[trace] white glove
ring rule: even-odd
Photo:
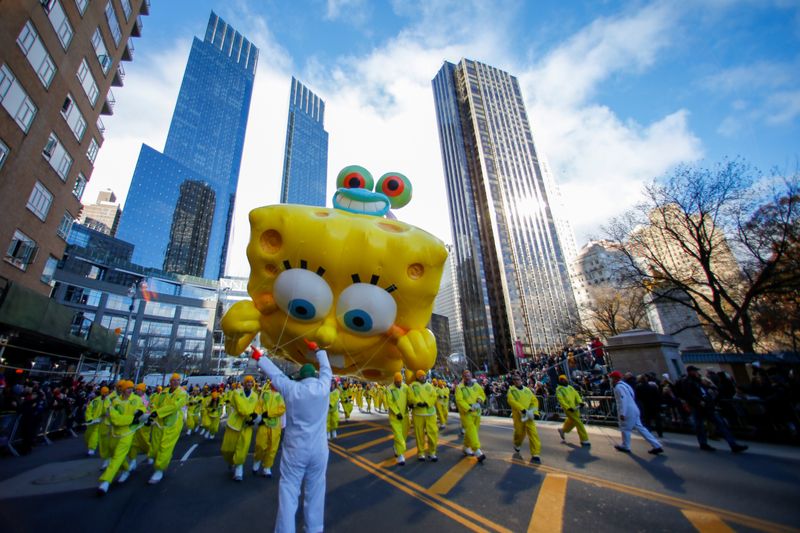
[[[533,409],[528,409],[527,412],[527,419],[531,420],[535,420],[534,419],[535,414]]]
[[[471,409],[474,411],[479,411],[480,409],[480,405],[479,403],[475,403],[471,405]]]
[[[523,410],[522,412],[521,410],[521,420],[522,422],[526,422],[529,418],[528,415],[528,411]]]
[[[145,413],[139,417],[139,423],[141,424],[145,424],[148,420],[150,416],[150,414],[149,413]]]
[[[255,419],[253,424],[254,426],[258,426],[261,423],[262,419],[262,415],[257,415]]]

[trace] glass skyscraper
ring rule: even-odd
[[[290,203],[325,207],[326,201],[328,134],[324,128],[324,120],[325,102],[292,76],[281,194],[281,203]]]
[[[243,146],[259,50],[212,11],[203,41],[194,39],[170,127],[163,154],[146,145],[142,146],[117,236],[135,245],[134,262],[144,266],[216,279],[224,274]],[[200,227],[191,235],[175,228],[192,219],[211,225],[207,231]],[[190,211],[212,209],[212,217]],[[182,187],[186,181],[194,182],[190,188]]]
[[[466,352],[470,359],[491,370],[502,371],[515,367],[514,343],[518,340],[536,352],[553,350],[565,345],[567,325],[577,312],[565,258],[550,203],[550,193],[543,177],[518,81],[513,75],[472,60],[463,59],[457,65],[446,61],[432,82],[453,236],[459,299]]]

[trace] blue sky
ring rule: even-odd
[[[415,185],[415,200],[398,215],[450,242],[444,186],[430,83],[443,61],[471,57],[518,75],[532,122],[534,139],[562,193],[563,211],[572,220],[578,248],[591,236],[602,236],[601,225],[636,201],[642,184],[682,162],[711,163],[738,155],[765,171],[775,167],[787,173],[797,169],[800,150],[800,2],[785,0],[688,0],[668,2],[471,1],[261,0],[153,0],[133,62],[126,64],[125,88],[115,89],[117,112],[105,120],[108,130],[86,198],[90,202],[97,190],[110,186],[124,199],[142,141],[161,150],[193,36],[202,36],[212,8],[262,49],[240,178],[233,255],[243,258],[247,235],[246,213],[252,208],[278,201],[290,77],[294,74],[327,101],[326,129],[330,132],[329,177],[348,164],[361,163],[378,175],[390,170],[405,172]],[[234,257],[230,271],[246,275],[246,263]]]

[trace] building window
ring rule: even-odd
[[[55,64],[46,49],[32,23],[28,21],[23,28],[17,40],[18,44],[46,89],[48,88],[56,70]]]
[[[45,283],[51,283],[58,264],[58,260],[53,256],[49,256],[44,266],[40,280]]]
[[[84,57],[77,71],[77,76],[86,95],[93,108],[96,103],[99,94],[99,90],[97,85],[90,70],[88,63]]]
[[[98,61],[104,74],[108,74],[111,67],[112,61],[109,55],[99,27],[98,27],[92,37],[92,44],[95,50]]]
[[[28,201],[26,207],[37,216],[40,220],[45,221],[51,205],[52,204],[53,196],[44,185],[37,181],[32,191]]]
[[[71,94],[67,94],[62,105],[61,113],[78,141],[80,142],[86,129],[86,122],[82,115]]]
[[[96,157],[99,150],[99,146],[95,139],[92,137],[89,147],[87,151],[87,156],[89,160],[94,164]]]
[[[49,161],[50,165],[56,172],[63,181],[66,181],[73,161],[71,157],[54,133],[51,133],[42,152],[43,156]]]
[[[1,169],[6,160],[9,153],[9,149],[7,145],[3,142],[0,139],[0,169]]]
[[[89,2],[89,0],[76,0],[76,5],[80,14],[83,15]]]
[[[0,101],[6,110],[15,120],[21,129],[27,133],[36,114],[37,109],[23,88],[7,65],[3,64],[0,68]]]
[[[119,45],[122,33],[121,30],[112,1],[110,0],[107,3],[105,10],[105,13],[109,27],[111,31],[112,36],[117,46]]]
[[[68,19],[59,0],[50,0],[44,8],[48,13],[48,17],[61,43],[62,47],[66,50],[70,43],[73,35],[73,31]]]
[[[85,190],[87,182],[87,180],[82,173],[79,173],[72,191],[72,194],[80,201]]]
[[[126,21],[128,20],[130,16],[132,11],[131,7],[130,0],[121,0],[121,3],[125,17]]]
[[[36,257],[37,247],[34,241],[18,230],[16,230],[6,253],[5,260],[23,271],[26,270],[28,265],[32,264]]]
[[[63,239],[67,240],[73,224],[74,222],[74,218],[69,212],[65,212],[62,218],[62,220],[57,229],[56,234]]]

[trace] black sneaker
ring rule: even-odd
[[[652,449],[648,451],[648,453],[654,455],[658,455],[664,453],[664,452],[663,448],[659,447],[657,448],[652,448]]]
[[[614,445],[614,447],[617,451],[630,454],[631,452],[631,450],[620,445]]]
[[[745,451],[749,448],[747,445],[735,444],[731,446],[731,451],[734,453],[740,453]]]
[[[701,450],[706,451],[713,452],[717,449],[707,444],[701,444],[700,447]]]
[[[534,456],[530,459],[532,463],[541,464],[541,458],[538,456]]]

